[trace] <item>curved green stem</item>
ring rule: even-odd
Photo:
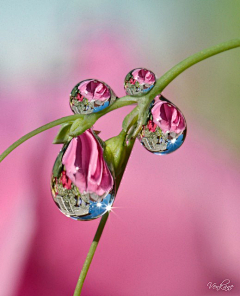
[[[157,80],[156,84],[152,90],[144,97],[146,98],[145,102],[151,102],[154,97],[162,92],[164,88],[180,74],[187,69],[195,64],[212,56],[220,53],[240,46],[240,39],[234,39],[209,48],[201,51],[187,58],[176,65]],[[75,119],[83,117],[83,115],[72,115],[56,120],[36,129],[25,135],[15,142],[3,152],[0,156],[0,162],[11,152],[17,147],[24,142],[30,138],[46,130],[56,126],[60,124],[75,120]],[[121,107],[137,103],[137,98],[126,96],[121,98],[120,98],[107,108],[97,113],[96,114],[98,119],[105,114]]]
[[[95,235],[86,258],[82,269],[74,292],[74,296],[79,296],[81,292],[83,285],[85,279],[91,263],[97,247],[102,234],[104,228],[106,223],[109,216],[109,212],[106,212],[102,217],[101,219]]]
[[[21,144],[32,137],[44,131],[61,124],[67,122],[69,122],[75,120],[77,115],[71,115],[73,116],[69,116],[58,119],[42,126],[30,132],[19,139],[6,149],[0,156],[0,162],[11,152]]]
[[[156,84],[149,94],[150,100],[151,100],[157,95],[161,93],[166,87],[171,82],[180,74],[192,66],[206,59],[215,55],[235,48],[240,47],[240,39],[234,39],[229,41],[210,47],[190,56],[179,63],[173,67],[157,80]]]
[[[81,293],[84,282],[91,263],[96,250],[100,239],[104,229],[106,223],[109,216],[110,212],[106,212],[102,217],[101,219],[95,235],[86,258],[82,269],[74,292],[74,296],[79,296]],[[126,150],[124,154],[123,166],[122,173],[117,177],[116,184],[116,193],[117,193],[123,174],[128,162],[133,146],[135,142],[135,139],[133,139],[129,141],[129,145],[125,146]]]
[[[67,116],[56,120],[42,126],[30,132],[19,139],[6,149],[0,156],[0,162],[10,153],[21,144],[29,139],[34,136],[42,132],[61,124],[68,122],[74,121],[79,118],[83,118],[85,116],[80,114],[76,114],[76,115]],[[98,113],[95,113],[96,117],[96,120],[107,113],[122,107],[134,104],[136,104],[136,99],[128,96],[126,96],[119,99],[112,104],[112,105]]]
[[[240,46],[240,39],[234,39],[209,48],[201,51],[187,58],[176,65],[157,80],[156,84],[152,90],[144,97],[146,98],[145,102],[151,102],[154,97],[162,92],[163,89],[180,74],[187,69],[195,64],[212,56],[220,53]],[[0,162],[12,151],[21,144],[30,138],[46,130],[56,126],[60,124],[64,123],[83,117],[83,115],[72,115],[51,122],[43,126],[36,129],[25,135],[15,142],[3,152],[0,156]],[[97,113],[96,114],[98,119],[105,114],[121,107],[137,103],[137,98],[126,96],[121,98],[120,98],[107,108]]]

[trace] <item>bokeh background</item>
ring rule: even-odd
[[[226,278],[235,286],[229,295],[240,295],[240,138],[239,134],[240,118],[240,49],[235,49],[206,60],[186,71],[168,86],[164,92],[165,96],[181,109],[188,121],[188,135],[184,145],[177,152],[167,156],[154,156],[136,143],[121,185],[115,204],[86,279],[82,296],[144,296],[149,295],[180,296],[221,295],[227,292],[208,290],[207,283],[211,281],[219,284]],[[0,20],[0,100],[0,148],[2,152],[22,135],[50,121],[71,114],[68,102],[69,93],[75,84],[86,78],[96,78],[107,82],[119,96],[124,96],[123,81],[128,71],[139,66],[149,68],[159,77],[179,61],[200,50],[227,40],[240,37],[240,1],[235,0],[157,1],[66,1],[60,0],[24,1],[1,1]],[[19,147],[2,162],[0,168],[0,296],[72,295],[79,274],[99,221],[77,222],[62,215],[52,201],[49,186],[51,169],[61,146],[50,144],[58,130],[57,126],[33,138]],[[122,118],[133,108],[127,107],[113,112],[99,121],[95,127],[102,131],[102,137],[106,139],[120,132]]]

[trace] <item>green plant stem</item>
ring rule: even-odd
[[[84,116],[85,115],[77,114],[75,115],[67,116],[56,120],[42,126],[30,132],[19,139],[6,149],[0,156],[0,162],[10,153],[16,148],[24,142],[36,135],[42,132],[59,125],[65,123],[73,121]],[[112,104],[112,105],[105,109],[100,112],[96,113],[96,120],[107,113],[122,107],[134,104],[136,104],[136,99],[128,96],[127,96],[120,98]]]
[[[195,64],[212,56],[220,53],[240,46],[240,39],[234,39],[209,48],[201,51],[187,58],[176,65],[157,80],[156,84],[152,90],[145,96],[147,101],[151,102],[156,95],[160,94],[167,85],[172,81],[180,74],[187,69]],[[0,162],[11,152],[21,144],[32,137],[46,130],[66,122],[73,121],[78,118],[82,117],[82,115],[72,115],[51,122],[34,130],[29,133],[25,135],[15,142],[3,152],[0,156]],[[109,112],[122,107],[129,105],[136,104],[137,100],[136,98],[126,96],[121,98],[120,98],[107,108],[97,113],[97,119]]]
[[[101,219],[95,235],[86,258],[82,269],[74,292],[74,296],[79,296],[81,293],[84,282],[91,263],[96,250],[100,239],[110,213],[109,211],[103,215]],[[130,156],[131,154],[132,149],[135,142],[135,139],[129,140],[129,144],[126,148],[126,153],[124,159],[123,169],[121,174],[118,177],[116,181],[116,194],[117,192],[121,181]]]
[[[179,63],[173,67],[157,80],[156,84],[153,89],[149,92],[150,101],[157,95],[161,93],[166,87],[171,82],[180,74],[192,66],[206,59],[218,54],[235,48],[240,47],[240,39],[234,39],[229,41],[210,47],[190,56]]]
[[[91,244],[89,251],[86,258],[82,269],[80,275],[74,292],[74,296],[79,296],[81,293],[82,287],[91,263],[97,247],[102,234],[104,228],[106,223],[109,216],[109,212],[106,212],[102,217],[101,219],[95,235],[92,243]]]

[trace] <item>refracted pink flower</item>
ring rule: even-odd
[[[146,69],[138,68],[139,69],[135,69],[132,73],[133,78],[139,82],[139,84],[149,84],[151,85],[155,83],[156,79],[155,80],[155,75],[150,71]]]
[[[101,196],[109,192],[113,188],[114,182],[112,175],[103,157],[103,150],[100,144],[97,140],[90,129],[79,136],[72,139],[68,147],[63,156],[62,161],[64,166],[65,164],[66,174],[70,179],[78,188],[81,193],[94,193]]]
[[[157,127],[157,125],[151,120],[149,120],[147,124],[147,126],[150,132],[155,132],[155,131]]]
[[[174,132],[178,134],[184,131],[186,127],[186,123],[184,117],[178,108],[176,107],[172,104],[168,102],[164,101],[155,101],[155,103],[151,111],[153,118],[153,122],[157,124],[164,133],[169,132]]]
[[[69,176],[67,176],[65,171],[62,171],[61,181],[64,188],[68,189],[72,189],[71,188],[72,181],[67,177]]]
[[[82,97],[84,96],[78,93],[76,96],[76,99],[81,102],[82,102],[84,97]]]
[[[129,81],[133,86],[136,82],[136,79],[135,81],[132,77]]]
[[[79,90],[81,95],[86,98],[90,101],[95,100],[105,101],[109,99],[111,95],[110,92],[109,88],[101,82],[96,80],[86,80],[88,81],[83,81],[78,87]]]

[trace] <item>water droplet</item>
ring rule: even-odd
[[[149,115],[148,119],[147,124],[143,126],[138,136],[138,138],[142,145],[149,151],[155,154],[168,154],[178,149],[182,145],[184,141],[186,136],[187,128],[186,121],[181,111],[173,104],[168,100],[162,96],[158,94],[153,101],[149,111]]]
[[[100,217],[110,209],[113,203],[115,196],[115,182],[106,162],[103,155],[103,149],[99,142],[91,130],[87,130],[81,135],[73,139],[68,143],[64,145],[57,158],[54,165],[51,181],[51,188],[53,199],[60,210],[63,214],[76,220],[91,220]]]
[[[87,114],[94,113],[100,111],[104,109],[113,103],[116,99],[116,95],[109,86],[105,83],[101,81],[94,79],[88,79],[78,83],[73,89],[70,95],[70,106],[73,112],[79,114]]]
[[[140,96],[147,93],[152,89],[156,82],[156,78],[154,73],[144,68],[136,68],[129,72],[126,76],[124,82],[124,87],[127,95]]]

